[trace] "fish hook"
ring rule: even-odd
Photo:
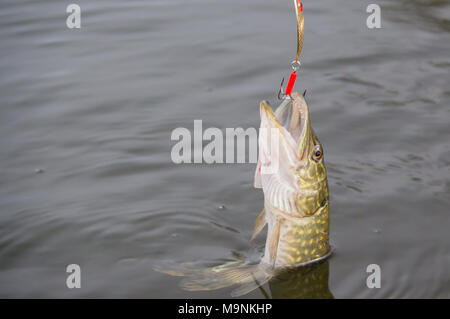
[[[283,87],[285,79],[283,76],[280,86],[280,90],[279,88],[278,94],[277,96],[279,100],[282,100],[286,98],[286,95],[283,90]]]
[[[279,100],[283,100],[284,99],[288,96],[292,99],[292,96],[290,95],[286,95],[283,90],[283,86],[284,84],[285,78],[283,77],[281,82],[279,91],[277,96]],[[306,96],[307,89],[305,89],[303,93],[303,97],[307,97]]]

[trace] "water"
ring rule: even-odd
[[[295,54],[295,19],[291,1],[230,0],[98,1],[77,0],[82,10],[81,30],[69,30],[65,25],[67,1],[9,1],[0,3],[0,297],[86,297],[205,298],[228,297],[231,289],[191,293],[178,288],[179,279],[152,271],[152,265],[158,260],[192,261],[229,259],[238,256],[258,257],[265,242],[260,238],[254,246],[249,244],[254,220],[262,208],[263,192],[252,187],[255,164],[175,165],[170,160],[172,130],[180,126],[193,130],[193,120],[202,118],[204,127],[259,127],[258,101],[266,98],[276,105],[275,97],[282,76],[288,76],[289,64]],[[305,39],[302,71],[295,87],[301,92],[306,88],[313,126],[324,146],[329,176],[331,203],[331,240],[337,251],[323,269],[324,296],[331,294],[336,298],[450,297],[450,221],[449,217],[450,169],[449,82],[450,2],[433,0],[378,1],[382,9],[382,30],[368,30],[366,7],[372,1],[305,1]],[[301,277],[286,287],[286,281],[265,286],[268,296],[305,296]],[[78,263],[82,270],[82,289],[66,288],[66,265]],[[366,288],[366,267],[375,262],[382,270],[381,289]],[[259,289],[246,297],[265,298]]]

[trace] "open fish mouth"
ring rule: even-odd
[[[255,187],[264,189],[265,199],[272,207],[290,215],[300,217],[311,216],[321,205],[323,199],[327,198],[326,185],[326,172],[322,162],[322,148],[310,124],[308,107],[303,96],[294,92],[291,99],[285,99],[274,112],[267,101],[260,102],[261,124],[261,132],[259,140],[259,157],[257,169],[255,173]]]
[[[285,99],[283,103],[279,106],[274,114],[279,123],[286,129],[296,143],[297,143],[301,135],[304,125],[299,108],[295,105],[291,99]]]
[[[261,118],[262,123],[267,124],[263,127],[272,128],[276,128],[281,130],[281,136],[294,148],[297,143],[300,136],[302,128],[299,112],[295,110],[291,99],[286,99],[277,109],[274,113],[269,103],[265,101],[262,101],[260,106]]]
[[[286,147],[299,159],[306,150],[301,148],[306,146],[305,140],[309,138],[309,133],[307,128],[309,127],[309,115],[308,108],[303,96],[297,93],[292,94],[293,99],[288,98],[283,101],[274,112],[267,101],[263,101],[260,103],[261,125],[262,128],[278,128],[281,139],[282,146]]]

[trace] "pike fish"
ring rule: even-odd
[[[264,284],[279,273],[289,269],[301,267],[324,259],[330,255],[331,251],[329,243],[329,198],[327,176],[323,155],[323,149],[311,125],[308,107],[303,95],[294,92],[290,98],[286,98],[274,113],[267,101],[260,102],[261,129],[259,137],[259,157],[255,175],[254,186],[264,191],[264,209],[256,220],[252,240],[267,226],[268,228],[264,255],[258,264],[253,264],[243,261],[235,261],[205,269],[196,268],[189,264],[171,265],[155,268],[159,271],[171,275],[187,277],[181,283],[182,288],[193,291],[218,289],[234,285],[240,285],[231,292],[233,296],[244,295]],[[261,134],[265,130],[272,133]]]

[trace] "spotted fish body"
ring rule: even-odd
[[[313,216],[299,219],[290,219],[281,216],[279,240],[274,266],[275,268],[294,267],[319,259],[329,253],[330,249],[328,244],[329,236],[329,225],[328,206]],[[269,249],[267,245],[265,255],[270,257]],[[269,232],[273,231],[272,228],[273,222],[269,224]],[[270,263],[268,257],[265,262]]]
[[[233,296],[243,295],[257,288],[285,270],[307,265],[324,258],[329,255],[329,201],[327,178],[322,147],[310,124],[308,107],[303,96],[297,93],[293,93],[290,98],[286,99],[274,113],[266,101],[260,102],[261,128],[259,139],[259,157],[255,177],[255,188],[262,188],[264,195],[264,209],[256,220],[252,240],[268,225],[268,229],[264,255],[258,264],[252,264],[244,260],[235,261],[209,268],[200,268],[187,264],[174,264],[157,267],[158,271],[171,275],[186,277],[180,284],[184,289],[192,291],[219,289],[233,285],[240,285],[232,292]]]
[[[268,234],[266,242],[265,253],[262,263],[277,268],[295,267],[321,258],[329,253],[329,199],[327,178],[322,147],[310,124],[308,106],[303,96],[295,92],[290,99],[285,100],[274,113],[266,101],[261,102],[261,128],[278,132],[278,148],[273,148],[273,141],[269,141],[269,134],[261,134],[259,142],[260,155],[255,177],[255,187],[262,188],[265,196],[265,208],[260,219],[255,226],[255,238],[266,222],[268,226]]]

